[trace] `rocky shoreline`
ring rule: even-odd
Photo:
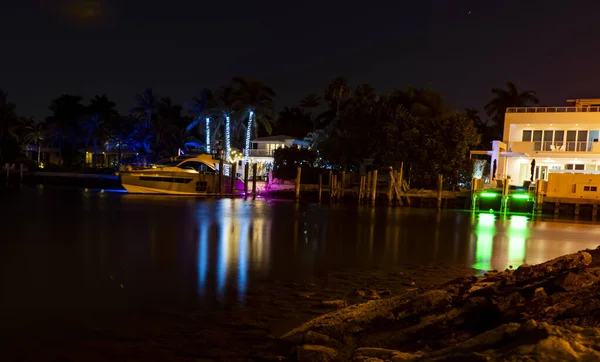
[[[384,291],[356,290],[355,295],[374,300],[348,307],[345,298],[323,302],[329,307],[339,309],[311,320],[286,333],[278,339],[278,360],[303,361],[362,361],[367,362],[396,361],[595,361],[600,359],[600,247],[595,250],[587,250],[563,256],[535,266],[523,265],[516,270],[490,271],[480,277],[461,277],[443,284],[409,289],[396,297]]]

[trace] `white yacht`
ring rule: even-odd
[[[129,193],[154,194],[193,195],[219,195],[219,161],[208,154],[184,157],[179,157],[173,160],[160,161],[146,169],[122,171],[118,173],[122,185]],[[224,194],[231,194],[231,182],[235,179],[235,193],[243,191],[243,181],[224,175]]]

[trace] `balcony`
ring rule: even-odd
[[[589,152],[600,153],[600,143],[589,141],[536,141],[532,142],[510,142],[510,150],[513,152],[530,154],[534,152]]]
[[[249,156],[252,157],[271,157],[273,156],[273,152],[272,150],[262,149],[250,149]]]
[[[600,107],[596,106],[583,107],[565,106],[560,107],[510,107],[506,109],[506,113],[565,113],[588,112],[600,112]]]

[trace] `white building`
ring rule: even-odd
[[[547,107],[527,107],[507,108],[504,121],[503,141],[493,141],[492,151],[472,151],[472,154],[486,154],[491,156],[490,179],[493,179],[493,165],[496,160],[496,170],[495,179],[510,179],[509,184],[519,186],[531,179],[532,160],[536,160],[533,179],[548,180],[548,173],[580,173],[591,174],[600,173],[600,103],[600,99],[579,99],[567,101],[571,106]]]
[[[262,177],[266,176],[272,169],[274,159],[273,156],[273,152],[277,149],[285,147],[292,147],[294,146],[302,148],[308,147],[308,143],[306,141],[297,139],[293,137],[284,135],[279,135],[275,136],[272,136],[257,138],[251,141],[251,148],[249,151],[249,164],[258,163],[258,175]]]

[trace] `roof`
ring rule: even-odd
[[[276,136],[272,136],[257,138],[251,141],[254,142],[285,142],[291,140],[296,140],[296,138],[291,136],[282,135],[278,135]]]

